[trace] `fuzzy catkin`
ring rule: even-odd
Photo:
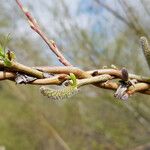
[[[141,36],[140,41],[142,48],[144,54],[149,67],[150,69],[150,47],[148,41],[146,37],[142,37]]]
[[[48,97],[49,99],[54,100],[59,100],[66,99],[76,94],[78,91],[77,87],[71,86],[67,86],[61,89],[52,89],[48,87],[42,86],[40,89],[40,90],[43,95]]]

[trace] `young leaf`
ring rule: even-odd
[[[4,61],[4,65],[7,67],[11,67],[12,64],[10,60],[6,58],[2,61]]]
[[[0,47],[1,50],[1,52],[2,50],[4,54],[6,49],[6,48],[11,39],[10,34],[9,34],[3,38],[0,43],[1,47],[0,45],[1,49]]]
[[[1,44],[0,45],[0,52],[4,51],[3,50],[3,48]]]

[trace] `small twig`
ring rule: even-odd
[[[63,65],[68,66],[72,66],[70,62],[62,55],[56,44],[53,40],[49,40],[45,33],[43,32],[35,19],[30,13],[31,12],[27,11],[28,10],[24,8],[22,4],[19,0],[16,0],[16,2],[20,8],[27,18],[31,28],[37,33],[40,35],[40,36],[46,43],[53,52],[57,57],[58,59]]]
[[[53,77],[49,78],[42,79],[38,79],[29,83],[29,84],[40,85],[58,85],[62,84],[65,80],[69,79],[68,76],[69,75],[63,74],[59,74],[61,75],[57,75]]]
[[[12,72],[10,72],[0,71],[0,80],[13,79],[15,78],[16,74]]]
[[[141,92],[139,93],[150,95],[150,89],[149,91],[150,85],[147,83],[139,83],[137,84],[135,85],[137,86],[130,86],[128,90],[128,94],[131,95],[136,92]],[[119,86],[119,84],[115,82],[111,81],[103,83],[99,83],[99,87],[106,89],[112,90],[116,90]]]
[[[135,84],[133,87],[133,85],[128,88],[128,92],[127,93],[131,95],[132,94],[136,92],[141,91],[148,90],[150,88],[150,84],[144,83],[139,83]]]
[[[37,70],[30,67],[28,67],[17,62],[12,62],[11,70],[12,70],[26,74],[37,78],[44,78],[43,72]]]
[[[53,67],[45,66],[40,66],[36,67],[32,67],[34,68],[41,71],[54,74],[67,74],[69,75],[71,73],[75,74],[77,77],[78,78],[82,78],[80,79],[84,78],[92,77],[91,76],[89,73],[82,70],[76,67],[68,66],[51,66]]]
[[[95,76],[97,77],[91,77],[86,79],[82,79],[77,81],[78,83],[78,87],[85,85],[90,84],[101,82],[103,82],[113,79],[113,77],[107,74],[103,74],[105,75]]]
[[[39,71],[38,70],[31,67],[26,66],[15,61],[12,61],[11,63],[11,67],[7,67],[5,66],[3,61],[0,61],[0,69],[2,70],[6,70],[12,72],[17,72],[24,73],[24,74],[32,76],[38,78],[44,78],[43,72]]]

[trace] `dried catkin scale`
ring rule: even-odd
[[[127,69],[126,68],[122,68],[121,70],[122,80],[124,81],[128,81],[129,76],[128,73]]]

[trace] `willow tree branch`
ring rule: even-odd
[[[16,76],[16,72],[22,73],[31,76],[38,77],[39,73],[42,75],[43,79],[38,79],[38,78],[34,81],[28,83],[26,84],[41,85],[59,85],[63,83],[65,81],[69,79],[68,74],[73,73],[75,74],[78,79],[77,81],[80,87],[81,86],[91,84],[92,84],[100,88],[108,89],[112,90],[116,90],[119,86],[118,79],[122,79],[120,70],[112,69],[102,69],[86,71],[80,69],[76,67],[65,67],[60,66],[56,67],[30,67],[25,66],[17,62],[13,62],[16,64],[11,66],[13,67],[8,68],[3,65],[1,61],[0,63],[0,69],[4,69],[0,72],[0,80],[4,80],[9,79],[7,80],[15,81]],[[147,77],[140,76],[133,74],[129,74],[129,78],[131,79],[135,79],[139,82],[133,86],[128,87],[128,92],[130,95],[136,92],[140,92],[141,93],[150,95],[150,85],[149,78]],[[52,77],[46,78],[43,77],[43,72],[51,73],[55,76]],[[5,71],[8,70],[9,68],[9,71]],[[104,80],[101,79],[104,78]],[[35,70],[38,69],[40,70]]]
[[[69,61],[67,61],[63,55],[59,50],[57,46],[54,41],[48,39],[47,37],[40,28],[38,24],[34,18],[31,15],[23,6],[20,1],[21,0],[16,0],[16,2],[27,18],[31,28],[37,33],[41,36],[41,37],[47,44],[52,51],[58,58],[58,59],[64,66],[51,67],[47,66],[29,67],[19,63],[15,61],[11,61],[11,66],[8,67],[3,61],[0,61],[0,80],[10,80],[16,82],[17,73],[18,73],[23,76],[24,75],[26,75],[37,78],[33,81],[25,82],[26,84],[41,85],[58,85],[62,84],[65,80],[70,80],[70,76],[67,76],[71,73],[72,73],[76,76],[77,80],[78,86],[79,87],[86,85],[91,84],[100,88],[108,89],[113,90],[117,90],[120,85],[119,80],[123,80],[122,74],[121,70],[117,69],[100,69],[85,71],[77,67],[73,67]],[[129,79],[137,79],[137,83],[133,86],[134,85],[126,86],[128,95],[131,95],[136,92],[140,92],[141,93],[150,95],[150,79],[149,77],[145,77],[133,74],[127,74],[129,75]],[[48,73],[52,75],[50,76],[46,76],[45,73]]]
[[[121,75],[121,71],[119,70],[110,68],[106,69],[101,69],[86,71],[84,71],[76,67],[72,67],[60,66],[51,66],[53,67],[47,66],[38,66],[33,68],[38,69],[44,72],[52,73],[57,74],[64,74],[62,73],[66,74],[73,73],[79,78],[87,78],[92,76],[95,72],[97,75],[108,74],[114,76],[121,79],[122,78]],[[143,82],[150,83],[150,78],[148,77],[147,77],[140,75],[130,74],[129,72],[129,78],[132,79],[136,79],[138,81]]]

